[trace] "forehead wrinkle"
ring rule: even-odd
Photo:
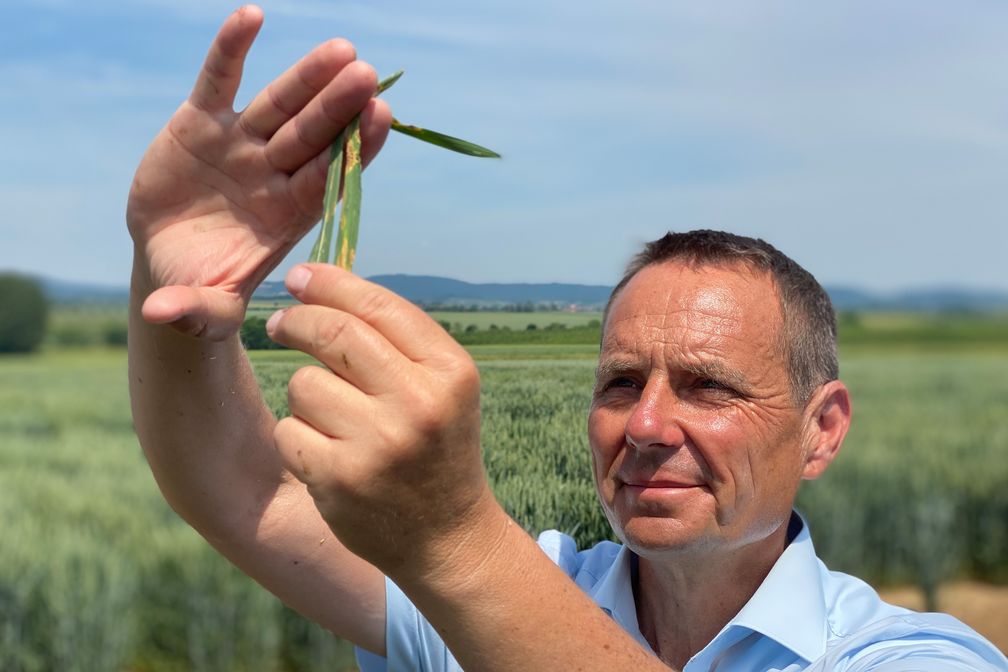
[[[724,330],[715,328],[710,324],[689,325],[678,322],[668,325],[669,316],[658,313],[649,313],[642,316],[643,320],[627,318],[612,325],[605,335],[600,352],[602,358],[622,353],[631,359],[654,358],[656,354],[656,348],[663,350],[672,347],[684,355],[694,352],[718,352],[723,349],[722,344],[727,340],[741,340],[737,333],[725,334]],[[621,329],[624,322],[633,322],[629,327]],[[660,359],[665,359],[666,355],[661,355]]]
[[[659,311],[640,312],[613,320],[607,326],[605,331],[608,336],[619,327],[629,322],[641,322],[641,326],[654,330],[670,330],[681,326],[693,331],[715,335],[731,335],[736,334],[742,330],[743,323],[739,316],[733,314],[729,315],[695,308],[688,307]]]
[[[719,332],[688,331],[688,333],[670,328],[652,326],[631,334],[610,334],[602,350],[596,373],[598,377],[614,372],[625,372],[642,368],[659,368],[690,373],[698,376],[715,378],[724,382],[745,382],[745,376],[731,364],[723,352],[722,342],[726,338]]]
[[[756,327],[756,315],[747,316],[740,302],[748,289],[714,284],[690,290],[688,282],[681,293],[666,281],[663,285],[647,284],[628,286],[615,302],[604,332],[600,355],[605,356],[621,351],[634,358],[645,356],[639,349],[652,350],[657,344],[672,345],[686,357],[705,353],[716,356],[727,362],[732,360],[732,355],[757,354],[762,358],[775,350],[771,330]],[[734,347],[736,342],[742,349]]]
[[[745,372],[733,364],[727,341],[740,341],[752,345],[751,339],[745,339],[739,330],[726,335],[723,330],[706,331],[695,327],[683,327],[678,324],[659,326],[655,324],[648,325],[659,313],[647,313],[643,324],[635,329],[611,329],[606,336],[595,373],[597,382],[632,373],[639,373],[657,368],[665,370],[672,374],[685,374],[698,378],[709,378],[730,386],[744,393],[754,393],[767,373],[762,370]],[[628,317],[613,324],[630,321],[634,317]],[[767,344],[756,344],[761,351]],[[729,322],[740,323],[733,318],[726,318]]]
[[[749,396],[777,396],[781,383],[788,383],[786,354],[781,349],[782,335],[780,296],[771,278],[762,274],[736,273],[726,275],[717,269],[686,272],[673,266],[653,266],[642,270],[612,302],[603,331],[600,360],[621,360],[598,370],[604,375],[617,369],[624,374],[640,375],[656,366],[669,373],[715,379]],[[764,285],[768,279],[771,292],[766,293]]]
[[[698,378],[708,378],[731,386],[745,392],[750,388],[750,383],[742,372],[718,359],[701,358],[696,361],[683,362],[678,365],[680,369]]]

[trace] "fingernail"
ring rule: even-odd
[[[292,268],[286,276],[286,285],[289,291],[293,294],[299,294],[304,290],[312,276],[311,270],[301,264]]]
[[[265,328],[268,336],[272,337],[278,324],[286,310],[287,309],[281,309],[272,314],[266,324]]]

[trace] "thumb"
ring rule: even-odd
[[[171,286],[158,289],[151,293],[143,303],[141,313],[146,321],[153,324],[167,324],[182,333],[199,338],[206,338],[213,341],[222,341],[237,332],[241,326],[245,311],[245,302],[239,295],[212,288],[199,288],[184,286]]]

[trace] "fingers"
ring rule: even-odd
[[[330,161],[330,150],[327,146],[316,158],[304,165],[291,177],[290,184],[291,193],[301,211],[309,213],[320,211],[325,190],[326,178]],[[379,99],[371,99],[361,113],[362,161],[365,168],[381,149],[388,134],[392,116],[387,104]]]
[[[279,77],[258,94],[240,116],[240,122],[250,134],[263,139],[268,139],[285,123],[293,117],[303,108],[346,66],[357,58],[353,47],[347,40],[335,39],[320,45]]]
[[[190,96],[190,102],[198,108],[212,112],[231,109],[240,83],[245,58],[262,24],[263,18],[262,12],[257,6],[247,5],[237,10],[228,17],[215,37]]]
[[[291,414],[301,419],[326,436],[343,439],[349,438],[354,426],[363,423],[369,424],[370,409],[367,403],[367,395],[327,369],[317,366],[306,366],[295,372],[288,384],[288,406]]]
[[[378,99],[372,99],[361,113],[362,167],[366,167],[382,148],[390,130],[392,115],[391,109],[385,101]]]
[[[365,106],[375,93],[377,85],[377,77],[372,67],[360,61],[354,61],[343,68],[321,92],[307,103],[303,109],[281,126],[271,138],[265,148],[265,155],[271,166],[281,171],[292,173],[326,149],[338,134]]]
[[[329,480],[332,473],[341,474],[342,469],[333,469],[336,449],[334,440],[320,433],[313,427],[297,417],[288,417],[281,419],[274,429],[274,442],[284,466],[299,480],[311,487],[321,481]]]
[[[392,382],[410,376],[406,370],[410,362],[373,328],[351,314],[314,305],[304,305],[287,309],[273,316],[267,326],[268,335],[277,342],[311,355],[327,366],[335,373],[365,394],[376,395],[394,390],[397,384]]]
[[[330,307],[352,315],[372,327],[397,350],[414,362],[465,361],[469,359],[463,348],[435,322],[415,304],[378,285],[366,281],[348,272],[328,264],[302,264],[292,268],[287,277],[287,290],[304,303]]]
[[[244,302],[239,296],[213,289],[182,286],[171,286],[158,289],[148,296],[141,309],[141,314],[146,321],[153,324],[167,324],[179,332],[192,336],[217,341],[223,340],[233,335],[241,327],[244,310]]]

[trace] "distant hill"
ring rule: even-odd
[[[385,287],[420,305],[496,307],[503,305],[540,304],[573,304],[585,309],[600,309],[604,304],[612,288],[604,285],[588,285],[565,283],[472,283],[443,277],[394,274],[372,276],[367,279]],[[266,282],[256,291],[255,298],[264,300],[275,299],[288,296],[282,282]]]
[[[498,308],[508,305],[575,305],[584,310],[599,310],[609,297],[611,286],[564,283],[473,283],[442,277],[392,274],[373,276],[367,279],[386,287],[412,301],[424,306]],[[963,289],[951,287],[924,288],[891,293],[877,293],[850,287],[838,286],[827,288],[837,311],[958,311],[975,312],[1008,311],[1008,291]],[[42,278],[38,278],[50,300],[59,303],[124,304],[128,301],[128,288]],[[261,301],[289,298],[282,282],[264,282],[253,297]]]
[[[378,275],[368,279],[418,303],[431,304],[448,304],[496,303],[500,304],[549,303],[574,304],[585,307],[602,307],[612,291],[612,286],[557,283],[474,283],[432,276]]]
[[[844,287],[827,287],[834,308],[838,311],[937,312],[957,311],[962,312],[983,312],[1008,311],[1008,291],[966,289],[947,287],[924,288],[888,293],[874,293],[854,288]]]
[[[59,280],[41,277],[34,277],[42,286],[44,293],[51,302],[59,304],[128,304],[129,292],[128,286],[112,286]]]

